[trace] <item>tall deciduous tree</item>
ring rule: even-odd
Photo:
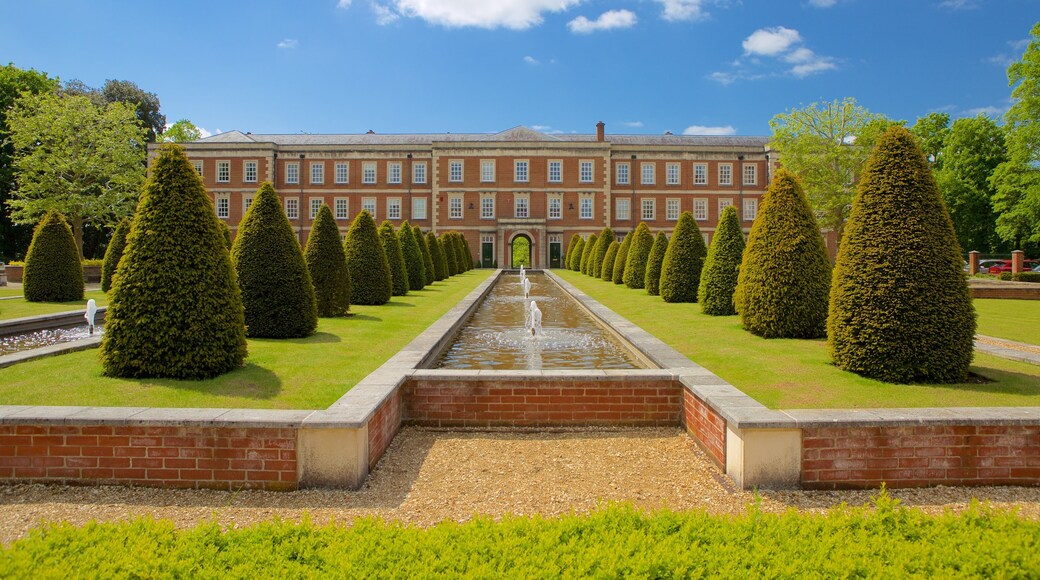
[[[131,215],[136,205],[140,187],[144,180],[145,134],[130,106],[116,102],[100,108],[84,97],[43,93],[18,99],[9,116],[10,138],[16,149],[17,187],[8,202],[14,222],[22,224],[34,223],[48,210],[55,209],[67,216],[73,227],[77,243],[82,253],[84,224],[109,225]]]
[[[988,179],[998,165],[1006,160],[1004,132],[992,119],[983,115],[977,117],[957,119],[952,125],[939,156],[943,160],[936,176],[957,235],[957,239],[962,250],[992,251],[996,241],[996,216],[991,204],[994,193]]]
[[[950,114],[941,112],[933,112],[919,118],[910,129],[911,133],[917,138],[922,149],[931,166],[938,171],[942,166],[942,160],[941,153],[950,130]]]
[[[202,136],[202,131],[188,119],[180,119],[174,123],[162,134],[161,139],[164,142],[176,142],[181,143],[199,140]]]

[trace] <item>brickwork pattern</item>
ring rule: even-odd
[[[726,464],[726,420],[694,394],[684,389],[683,410],[683,422],[686,430],[701,446],[715,462],[719,466],[724,468]]]
[[[276,490],[297,489],[296,430],[279,428],[159,427],[85,425],[13,425],[0,425],[0,482],[87,484],[123,484],[173,488],[253,489]]]
[[[1040,426],[919,426],[912,427],[828,428],[802,429],[802,487],[808,489],[874,488],[883,482],[890,488],[941,485],[1040,485]]]
[[[987,287],[973,286],[969,288],[972,299],[1008,299],[1031,300],[1040,300],[1040,284],[1036,284],[1035,287]]]
[[[401,388],[394,391],[382,404],[376,411],[368,424],[369,452],[369,467],[373,468],[388,448],[401,426],[402,418]]]

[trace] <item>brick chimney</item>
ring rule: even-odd
[[[597,134],[597,141],[602,143],[605,139],[605,124],[600,120],[596,125],[597,131],[596,136]]]

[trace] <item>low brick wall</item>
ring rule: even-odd
[[[726,421],[713,409],[690,391],[683,389],[683,423],[686,430],[701,446],[705,451],[721,468],[725,469],[726,459]]]
[[[399,430],[402,422],[402,412],[401,389],[396,389],[382,404],[377,410],[368,424],[369,455],[368,459],[369,469],[373,468],[386,451]]]
[[[974,287],[970,288],[971,297],[975,299],[1009,299],[1032,300],[1040,300],[1040,284],[1035,284],[1037,288],[1020,288]]]
[[[802,486],[807,489],[875,488],[883,483],[893,488],[947,485],[1040,485],[1040,426],[917,426],[909,427],[816,428],[802,430]]]
[[[249,489],[284,490],[297,488],[296,430],[280,428],[169,427],[79,425],[0,424],[0,481],[7,483],[120,484],[174,488]]]
[[[84,278],[84,283],[98,283],[101,279],[101,266],[83,266]],[[18,266],[6,265],[7,281],[11,283],[23,283],[23,266]]]

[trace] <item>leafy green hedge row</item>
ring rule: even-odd
[[[223,530],[214,522],[179,532],[170,521],[141,520],[74,527],[64,523],[35,530],[0,553],[0,567],[8,578],[75,577],[277,577],[427,578],[432,577],[529,578],[813,577],[870,578],[929,577],[1034,577],[1040,573],[1040,523],[976,505],[959,515],[927,516],[883,495],[875,501],[875,508],[837,508],[824,516],[791,512],[779,515],[761,513],[753,504],[743,516],[721,517],[698,512],[645,514],[626,506],[610,506],[587,516],[568,516],[557,519],[511,517],[499,523],[481,517],[463,524],[445,522],[427,530],[371,519],[356,520],[351,527],[274,521],[242,529]]]

